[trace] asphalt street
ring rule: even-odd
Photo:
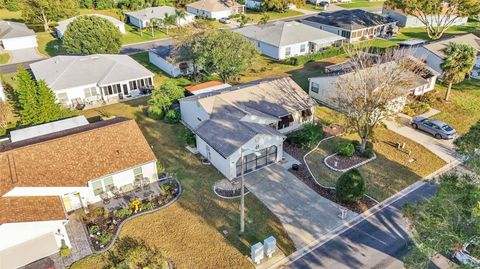
[[[402,259],[408,252],[411,241],[407,231],[407,224],[401,213],[401,209],[405,203],[413,203],[427,199],[433,196],[438,186],[433,183],[425,183],[417,189],[384,208],[369,218],[362,221],[356,225],[342,233],[333,239],[319,246],[297,260],[286,266],[286,268],[295,268],[299,269],[310,268],[332,268],[336,269],[357,268],[380,268],[384,269],[399,268],[403,268]]]

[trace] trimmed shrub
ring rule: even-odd
[[[163,110],[157,107],[153,106],[149,106],[147,111],[147,115],[151,118],[157,120],[162,120],[164,118],[165,114]]]
[[[368,146],[362,154],[361,153],[362,157],[371,158],[373,158],[375,154],[374,155],[374,151],[373,148],[370,148]]]
[[[305,64],[311,62],[317,61],[328,58],[340,55],[344,53],[344,50],[340,47],[330,47],[318,53],[308,54],[300,56],[291,57],[284,60],[283,63],[296,66]]]
[[[165,115],[164,120],[167,123],[172,123],[170,124],[178,123],[180,120],[180,112],[178,110],[174,109],[171,109],[167,111]]]
[[[320,140],[324,137],[323,132],[323,128],[321,124],[305,124],[302,129],[288,136],[287,139],[290,143],[296,144],[303,148],[307,150],[310,149],[320,142]]]
[[[117,218],[121,218],[130,216],[131,214],[132,216],[132,210],[128,209],[121,209],[114,211],[113,215]]]
[[[196,146],[196,138],[195,134],[191,131],[189,129],[185,128],[184,139],[184,140],[187,145]]]
[[[355,152],[355,146],[350,142],[345,142],[347,141],[337,144],[336,149],[336,153],[342,156],[352,157]]]
[[[60,248],[60,256],[63,257],[67,257],[71,255],[71,249],[65,246],[64,246]]]
[[[362,198],[365,193],[366,189],[365,180],[364,178],[358,169],[351,169],[340,176],[337,181],[336,186],[336,195],[337,199],[343,202],[352,203],[357,201]]]

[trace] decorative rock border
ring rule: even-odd
[[[242,197],[240,196],[242,195],[234,196],[230,197],[224,196],[218,193],[216,189],[217,189],[214,185],[213,187],[213,191],[215,194],[217,196],[223,199],[234,199]],[[245,195],[249,194],[251,192],[248,189],[247,190],[244,194]]]
[[[134,218],[145,215],[150,214],[165,208],[176,202],[183,192],[183,189],[178,179],[175,178],[176,183],[177,182],[179,190],[178,189],[178,194],[172,200],[166,204],[154,209],[147,211],[143,211],[143,212],[132,215],[125,219],[119,224],[113,237],[109,244],[103,249],[98,251],[94,249],[89,239],[89,243],[93,253],[98,254],[103,253],[111,249],[113,246],[120,233],[120,232],[123,227],[125,223]],[[161,182],[167,180],[165,179],[158,181]],[[171,265],[170,261],[168,265]],[[84,223],[83,226],[85,227]]]
[[[359,163],[352,166],[348,168],[342,169],[338,169],[328,164],[328,159],[339,154],[335,153],[324,158],[324,164],[330,169],[337,172],[345,172],[355,168],[357,168],[370,162],[376,159],[376,157],[377,157],[375,153],[373,153],[374,155],[373,157]]]

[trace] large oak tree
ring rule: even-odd
[[[78,0],[20,0],[21,2],[22,17],[28,22],[37,23],[43,24],[45,32],[49,30],[49,24],[54,21],[57,21],[74,16],[78,14],[79,4]]]
[[[400,10],[406,14],[413,16],[419,20],[425,27],[428,36],[432,39],[437,39],[441,37],[449,27],[453,25],[458,19],[462,17],[477,16],[480,12],[480,0],[387,0],[385,4],[388,7]]]

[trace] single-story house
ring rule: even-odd
[[[212,0],[199,0],[201,1],[194,2],[186,5],[187,12],[191,13],[197,16],[206,18],[211,19],[216,19],[216,20],[227,17],[237,14],[241,14],[245,12],[245,6],[238,3],[234,1]]]
[[[244,172],[249,172],[279,161],[283,159],[283,142],[287,133],[297,130],[307,123],[313,122],[316,103],[307,93],[290,78],[272,78],[250,82],[211,92],[191,96],[180,99],[181,118],[183,123],[196,134],[197,151],[211,163],[228,179],[234,179],[242,174],[242,163],[241,156],[244,155]]]
[[[280,21],[275,22],[263,25],[252,25],[236,29],[234,31],[246,37],[254,43],[261,53],[272,58],[281,60],[290,57],[318,52],[332,45],[341,43],[345,38],[311,26],[294,21],[290,22]]]
[[[348,3],[352,1],[353,0],[308,0],[307,2],[314,5],[318,5],[322,2],[335,3]]]
[[[123,99],[134,97],[149,91],[154,86],[153,73],[127,55],[120,55],[99,54],[95,55],[77,56],[72,55],[64,56],[58,56],[37,62],[30,65],[34,77],[38,80],[44,80],[56,95],[58,102],[68,106],[75,107],[79,105],[84,105],[97,106],[109,103],[117,102]]]
[[[26,27],[26,25],[22,23],[1,20],[0,23],[0,46],[5,50],[14,50],[38,47],[36,36],[34,31]]]
[[[309,95],[320,103],[335,108],[335,99],[341,90],[338,85],[342,78],[349,76],[354,76],[352,68],[351,62],[347,60],[345,62],[329,66],[325,69],[326,73],[322,74],[321,76],[309,78]],[[425,65],[424,65],[421,70],[416,70],[416,74],[412,71],[405,71],[404,73],[405,81],[409,81],[409,84],[404,86],[404,89],[400,89],[406,96],[410,95],[419,96],[427,92],[434,90],[434,88],[438,74],[437,72]],[[360,70],[360,72],[390,72],[387,70],[393,70],[398,68],[395,62],[382,63],[382,64]],[[417,62],[418,66],[422,64],[415,58],[411,56],[411,60]],[[395,103],[400,105],[399,109],[403,108],[404,101]]]
[[[80,16],[74,16],[76,17],[69,18],[65,20],[58,22],[58,24],[55,28],[55,33],[58,38],[62,39],[67,29],[68,25],[79,17]],[[87,15],[80,15],[83,16],[95,16],[103,18],[109,21],[117,27],[122,34],[126,34],[125,25],[123,22],[116,19],[110,16],[108,16],[101,14],[89,14]]]
[[[345,37],[348,42],[352,42],[384,36],[391,36],[397,32],[396,20],[360,9],[345,9],[332,12],[322,12],[316,15],[302,19],[302,22],[308,25]]]
[[[222,81],[215,80],[213,81],[212,81],[201,83],[194,85],[186,86],[185,89],[189,95],[196,95],[215,91],[225,89],[231,87],[231,85],[227,83],[222,82]]]
[[[194,68],[192,60],[181,60],[176,56],[175,51],[175,47],[172,45],[161,45],[149,50],[149,62],[153,64],[159,68],[172,77],[176,77],[190,74],[194,72]]]
[[[469,34],[459,35],[453,37],[445,38],[440,40],[429,42],[417,48],[414,54],[418,58],[424,61],[428,65],[436,71],[441,74],[443,74],[443,69],[442,71],[441,65],[447,56],[444,51],[449,44],[452,43],[468,45],[472,46],[477,52],[477,59],[474,68],[471,73],[472,77],[480,78],[480,38],[470,32]]]
[[[406,14],[401,10],[384,6],[381,12],[388,17],[393,19],[397,21],[397,26],[404,27],[424,27],[424,25],[416,16]],[[438,17],[438,16],[431,15],[424,18],[428,21],[434,23],[438,21],[445,21],[446,19],[451,20],[443,16]],[[451,24],[452,26],[457,25],[464,25],[468,22],[468,17],[457,17]]]
[[[69,125],[73,128],[57,130],[54,125],[29,127],[38,130],[43,130],[42,134],[34,137],[28,135],[33,132],[28,128],[16,131],[29,133],[15,142],[0,145],[0,206],[1,210],[0,218],[0,268],[5,269],[17,268],[58,252],[61,246],[71,247],[72,243],[66,228],[70,225],[67,213],[101,201],[100,194],[109,192],[115,187],[119,188],[133,183],[138,177],[147,178],[152,182],[158,181],[155,156],[135,121],[124,118],[116,118],[89,124],[85,119],[73,118],[74,122]],[[71,119],[67,119],[62,122],[67,123]]]
[[[177,9],[173,7],[167,6],[159,6],[157,7],[152,7],[130,12],[125,13],[128,19],[129,23],[139,28],[144,28],[150,25],[150,19],[163,19],[167,13],[169,16],[176,15]],[[177,18],[177,26],[184,26],[194,21],[196,16],[187,12],[184,18]]]

